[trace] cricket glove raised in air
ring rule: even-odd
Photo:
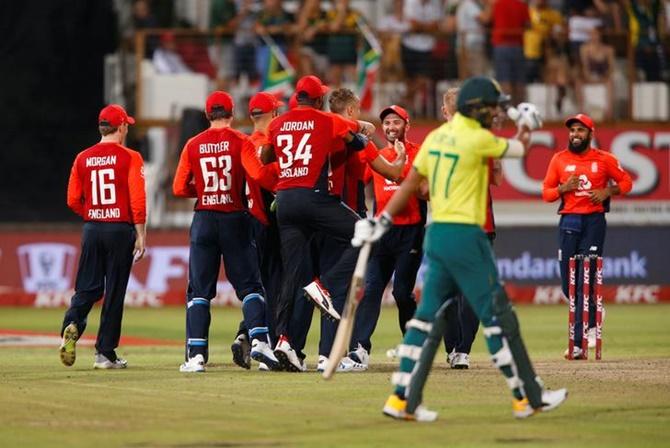
[[[362,219],[356,222],[354,235],[351,241],[352,247],[359,247],[366,243],[373,243],[380,239],[383,234],[392,226],[392,218],[388,213],[384,212],[375,219]]]
[[[525,126],[532,131],[541,128],[543,124],[542,117],[536,106],[534,104],[525,102],[520,104],[516,107],[509,107],[507,110],[507,116],[517,124],[517,127]]]

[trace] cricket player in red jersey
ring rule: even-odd
[[[242,164],[247,175],[246,182],[247,205],[249,210],[259,262],[262,282],[266,293],[266,320],[272,345],[276,342],[273,338],[275,305],[281,284],[281,262],[278,229],[275,213],[270,209],[274,198],[274,191],[278,178],[278,166],[276,162],[264,166],[260,161],[258,149],[267,142],[267,129],[271,120],[279,115],[279,108],[285,104],[268,92],[259,92],[249,100],[249,114],[254,126],[254,130],[249,139],[250,144],[244,146],[242,150]],[[246,326],[242,320],[239,327],[238,333],[231,347],[234,363],[249,370],[251,345]],[[260,364],[259,369],[266,370],[268,366]]]
[[[576,254],[602,256],[606,230],[605,213],[609,211],[610,196],[627,194],[632,188],[632,178],[622,167],[614,155],[609,152],[591,147],[591,142],[595,132],[595,126],[592,119],[583,113],[567,119],[565,124],[569,131],[568,148],[557,153],[552,157],[544,179],[542,194],[544,201],[551,202],[561,199],[558,212],[561,216],[559,223],[559,260],[563,293],[568,296],[568,271],[569,259]],[[576,313],[574,359],[582,359],[582,324],[581,313]],[[595,303],[590,300],[589,307],[590,323],[584,323],[595,330]],[[578,284],[577,293],[577,309],[581,309],[582,293]],[[595,335],[589,337],[595,346]]]
[[[330,195],[328,186],[329,158],[332,153],[345,150],[339,141],[344,141],[354,150],[361,150],[367,145],[367,138],[357,133],[363,127],[366,132],[371,132],[373,127],[362,122],[354,122],[337,115],[322,111],[324,96],[328,90],[316,76],[306,76],[297,81],[296,90],[298,106],[272,121],[268,130],[270,144],[263,147],[262,160],[267,163],[275,160],[279,162],[279,180],[277,186],[277,216],[280,232],[283,270],[284,278],[278,306],[276,334],[279,338],[274,352],[285,370],[297,372],[305,369],[304,364],[292,347],[288,335],[288,328],[293,310],[293,304],[303,273],[304,254],[310,237],[319,231],[336,239],[343,247],[347,246],[358,217],[353,211],[340,202],[339,198]],[[348,246],[336,264],[304,288],[306,294],[335,319],[339,319],[339,313],[333,308],[328,288],[343,296],[354,268],[358,250]],[[337,301],[344,301],[344,297],[338,297]]]
[[[361,363],[367,367],[371,345],[371,338],[378,320],[383,293],[393,275],[393,296],[398,307],[398,320],[401,331],[404,335],[407,321],[412,317],[416,309],[416,304],[413,290],[423,254],[422,246],[426,219],[426,202],[413,195],[403,211],[394,217],[392,226],[373,248],[369,262],[364,295],[359,305],[348,357],[357,363]],[[407,156],[403,162],[403,170],[400,178],[392,181],[375,172],[367,172],[373,181],[376,211],[381,212],[409,172],[420,146],[406,138],[410,125],[410,117],[405,109],[397,105],[391,105],[380,112],[383,132],[389,144],[379,152],[383,157],[393,161],[397,160],[395,147],[401,145],[405,148]]]
[[[60,353],[61,360],[66,367],[73,365],[76,358],[76,342],[85,330],[88,316],[94,303],[104,297],[101,313],[100,325],[95,345],[96,351],[94,369],[126,369],[127,361],[116,356],[121,330],[124,300],[133,260],[139,261],[145,254],[146,197],[144,179],[143,159],[139,153],[123,146],[129,125],[136,123],[121,106],[113,104],[101,109],[98,122],[101,136],[100,142],[78,154],[73,164],[68,184],[67,203],[70,208],[84,219],[80,259],[75,286],[75,292],[64,318],[61,332],[63,337]]]
[[[400,144],[395,148],[392,163],[382,156],[373,142],[370,140],[363,151],[353,151],[345,147],[345,151],[336,152],[330,157],[331,169],[329,180],[330,194],[340,198],[344,204],[353,210],[361,217],[365,217],[367,210],[365,202],[364,181],[366,169],[368,166],[380,175],[391,180],[397,180],[401,177],[406,157],[404,146]],[[356,121],[360,115],[360,100],[353,91],[347,88],[339,88],[330,93],[328,101],[331,112]],[[325,272],[337,262],[346,246],[342,247],[336,240],[324,235],[318,235],[313,242],[312,247],[316,252],[319,261],[317,271]],[[323,371],[330,354],[337,326],[331,319],[321,318],[321,338],[319,344],[319,360],[316,370]],[[354,362],[349,357],[343,357],[337,371],[361,371],[367,369],[367,363]],[[305,322],[305,334],[301,339],[292,329],[291,334],[297,345],[293,347],[298,351],[302,349],[300,342],[304,343],[311,318],[311,308],[306,317],[301,319]],[[338,312],[343,308],[344,303],[332,303]],[[330,291],[333,297],[343,297],[343,295]],[[346,290],[348,284],[340,285]],[[300,320],[294,316],[293,322]]]
[[[206,100],[206,114],[211,127],[190,139],[182,151],[173,184],[173,193],[179,197],[196,197],[195,211],[190,231],[189,280],[187,295],[187,360],[180,368],[181,372],[204,372],[208,356],[208,335],[211,318],[210,303],[216,294],[216,287],[222,256],[227,276],[242,304],[243,315],[251,340],[250,357],[272,368],[278,367],[278,363],[271,349],[265,317],[265,294],[261,281],[257,255],[253,240],[253,233],[245,199],[245,173],[242,162],[242,152],[245,145],[250,145],[248,136],[231,128],[234,104],[231,96],[225,92],[215,91]]]

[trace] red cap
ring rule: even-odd
[[[380,115],[380,119],[383,121],[388,114],[393,113],[397,115],[401,118],[407,123],[409,123],[410,119],[408,112],[400,106],[396,105],[391,105],[381,111]]]
[[[103,108],[100,112],[98,123],[108,125],[112,127],[118,127],[124,123],[131,124],[135,124],[135,119],[127,114],[127,113],[123,107],[117,104],[112,104]]]
[[[249,104],[249,114],[263,114],[271,112],[275,110],[284,105],[283,101],[278,100],[275,96],[267,92],[258,92],[250,99]]]
[[[305,92],[311,98],[318,98],[323,96],[329,91],[329,87],[323,84],[321,80],[317,77],[313,75],[309,75],[303,77],[299,79],[296,85],[296,93]]]
[[[297,97],[296,93],[293,93],[290,98],[288,102],[288,106],[289,110],[291,110],[298,106]]]
[[[582,124],[586,127],[592,132],[596,130],[592,119],[588,115],[582,114],[578,114],[574,116],[569,118],[565,122],[566,127],[570,128],[574,122],[578,122]]]
[[[226,110],[227,112],[232,113],[234,106],[234,102],[232,97],[227,93],[223,91],[215,91],[208,96],[206,103],[206,113],[209,115],[215,107],[220,107]]]

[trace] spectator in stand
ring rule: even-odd
[[[328,59],[330,64],[329,73],[329,83],[338,88],[344,81],[351,82],[355,82],[356,78],[356,72],[358,37],[358,30],[357,21],[362,18],[361,13],[351,8],[349,0],[335,0],[333,9],[329,10],[327,14],[328,30]]]
[[[133,3],[132,10],[132,16],[133,28],[137,31],[144,29],[151,29],[160,27],[158,22],[151,10],[149,1],[145,0],[138,0]],[[144,57],[150,59],[153,57],[153,53],[159,45],[158,39],[154,36],[146,36]]]
[[[490,2],[483,0],[461,0],[456,8],[456,25],[458,56],[459,78],[464,79],[472,76],[483,75],[487,75],[489,71],[489,62],[487,54],[487,33],[485,24],[490,16]]]
[[[520,0],[489,0],[493,2],[491,19],[492,31],[491,41],[493,48],[493,61],[495,77],[500,83],[503,91],[510,92],[513,104],[523,101],[525,97],[525,62],[523,48],[523,33],[530,23],[528,5]]]
[[[383,50],[380,65],[381,63],[380,77],[383,80],[391,80],[396,81],[402,78],[403,69],[401,55],[401,43],[402,35],[408,31],[411,25],[404,15],[404,0],[393,0],[391,12],[380,19],[377,26],[377,30],[380,34],[381,43]]]
[[[434,35],[438,28],[438,20],[441,15],[440,3],[436,0],[406,0],[404,7],[404,16],[410,23],[411,31],[403,36],[402,43],[402,61],[407,79],[407,96],[404,104],[410,105],[415,112],[409,114],[417,117],[419,111],[426,105],[426,98],[430,93],[432,81],[432,53],[436,44],[436,39]],[[421,106],[417,105],[417,95],[422,95]]]
[[[292,34],[294,27],[294,16],[284,9],[282,0],[263,0],[263,5],[261,11],[256,17],[255,31],[260,37],[256,51],[256,69],[261,77],[263,84],[265,84],[270,60],[271,49],[265,39],[269,38],[277,45],[280,50],[285,52],[287,49],[287,35]]]
[[[662,24],[663,18],[660,0],[629,0],[628,7],[628,14],[631,44],[635,49],[635,66],[644,73],[644,79],[648,82],[661,81],[663,72],[665,68],[666,55],[661,42],[662,31],[666,27]]]
[[[320,0],[304,0],[301,5],[297,19],[296,34],[296,43],[299,49],[299,59],[298,70],[301,75],[315,74],[320,77],[324,76],[328,68],[327,49],[327,38],[324,33],[327,27],[326,12],[322,9]]]
[[[526,80],[528,83],[539,82],[542,78],[542,68],[546,61],[544,49],[546,42],[554,33],[561,32],[564,20],[560,12],[550,7],[547,0],[534,0],[533,5],[529,7],[530,23],[531,27],[524,32],[524,55],[526,59]]]
[[[568,37],[570,45],[570,60],[572,64],[576,66],[580,61],[580,48],[585,42],[589,40],[591,32],[596,27],[602,26],[602,20],[598,15],[597,10],[592,6],[588,6],[582,12],[578,12],[571,15],[568,20],[568,27],[569,33]]]
[[[212,29],[217,32],[225,32],[220,41],[220,53],[218,57],[218,77],[227,84],[233,79],[238,79],[243,76],[252,81],[258,78],[255,65],[256,39],[254,30],[255,24],[255,18],[253,10],[254,0],[213,0],[211,7],[210,21]],[[229,33],[233,34],[232,42]]]
[[[591,84],[600,83],[606,85],[606,101],[603,113],[604,120],[611,120],[613,116],[613,77],[615,66],[615,52],[613,47],[603,43],[601,35],[601,29],[598,27],[591,29],[591,39],[581,46],[580,50],[581,72],[582,77],[581,81],[586,84]],[[584,110],[583,104],[580,104],[580,110]],[[583,100],[584,96],[582,93],[581,97]]]
[[[544,82],[557,87],[557,96],[555,106],[558,113],[562,114],[563,101],[567,94],[567,88],[571,83],[569,52],[565,29],[553,35],[549,40],[545,46],[546,58],[546,67],[545,71]]]
[[[160,37],[160,45],[153,53],[152,62],[157,73],[164,74],[192,73],[192,71],[186,64],[179,53],[177,51],[175,34],[171,32],[163,32]]]
[[[623,31],[623,21],[621,5],[619,0],[593,0],[593,3],[603,21],[604,29],[612,31],[618,34]]]
[[[209,18],[210,29],[216,33],[223,33],[215,37],[210,45],[210,56],[217,68],[217,76],[222,82],[220,88],[225,89],[229,88],[228,83],[233,79],[235,66],[234,57],[231,35],[236,31],[238,25],[235,19],[238,13],[238,7],[235,0],[212,0],[210,6],[210,20]]]

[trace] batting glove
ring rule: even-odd
[[[517,127],[525,126],[532,131],[541,128],[543,124],[541,115],[535,105],[531,103],[521,103],[516,107],[509,107],[507,110],[507,116],[517,124]]]
[[[373,243],[380,239],[383,234],[392,226],[392,217],[384,211],[380,216],[375,219],[362,219],[356,222],[354,235],[351,241],[352,247],[359,247],[366,243]]]

